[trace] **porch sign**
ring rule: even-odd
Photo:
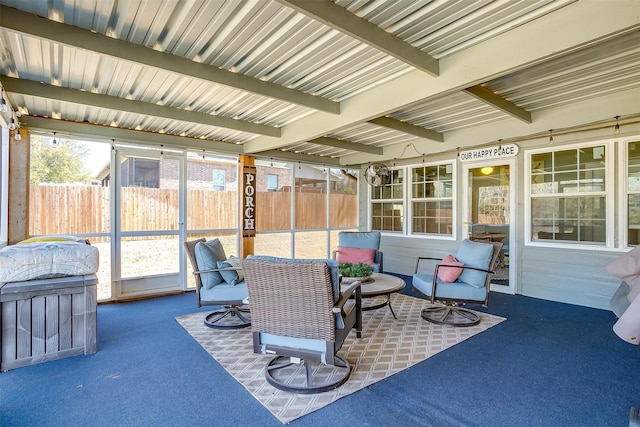
[[[514,144],[506,144],[490,147],[486,147],[460,152],[459,159],[462,162],[489,160],[503,158],[509,158],[517,156],[520,148]]]
[[[242,169],[242,237],[254,237],[256,233],[255,215],[256,185],[256,166],[248,166],[244,165]]]

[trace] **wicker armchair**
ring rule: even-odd
[[[356,336],[360,339],[362,326],[360,282],[356,282],[341,294],[337,270],[338,262],[331,260],[307,260],[266,257],[249,257],[241,261],[248,290],[251,309],[254,353],[274,355],[265,368],[265,377],[270,384],[279,389],[297,393],[319,393],[337,388],[348,380],[351,370],[350,362],[336,354],[351,330],[356,329]]]

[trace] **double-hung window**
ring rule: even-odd
[[[628,166],[626,183],[627,181],[627,244],[630,246],[635,246],[640,244],[640,141],[632,141],[627,143],[627,154]]]
[[[221,169],[213,169],[212,172],[212,187],[214,190],[223,191],[225,190],[225,170]]]
[[[411,191],[412,213],[412,234],[423,234],[452,235],[453,223],[453,164],[425,165],[411,167]]]
[[[438,164],[422,164],[415,166],[391,169],[389,179],[381,186],[371,188],[371,229],[375,230],[421,236],[444,236],[449,237],[453,236],[454,214],[454,178],[455,174],[453,162]]]
[[[394,169],[389,171],[389,177],[382,186],[371,187],[371,220],[372,230],[402,233],[405,219],[404,190],[404,169]]]
[[[607,160],[609,144],[599,143],[590,146],[564,147],[551,151],[547,149],[543,152],[532,152],[529,157],[530,167],[530,224],[531,240],[539,242],[556,242],[605,246],[607,239],[607,216],[609,197],[607,191],[611,187],[607,181]]]

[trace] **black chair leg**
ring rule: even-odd
[[[265,377],[268,383],[278,389],[299,394],[314,394],[329,391],[337,388],[344,384],[348,379],[351,373],[352,368],[347,360],[335,355],[334,366],[324,364],[307,360],[302,360],[301,363],[293,363],[289,357],[283,356],[276,356],[269,361],[265,368]],[[317,382],[320,378],[323,381]]]
[[[422,310],[421,315],[422,318],[434,324],[447,325],[461,327],[465,327],[477,325],[480,321],[480,317],[476,313],[464,308],[445,305],[441,306],[434,306],[428,307]]]
[[[238,329],[247,327],[251,325],[250,320],[241,313],[248,313],[249,311],[237,306],[228,306],[221,310],[210,313],[205,317],[204,324],[209,327],[216,329]]]

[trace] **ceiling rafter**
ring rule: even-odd
[[[327,146],[352,151],[367,153],[377,155],[383,155],[383,148],[359,143],[330,137],[320,137],[307,141],[310,143]]]
[[[464,91],[477,99],[500,110],[513,117],[523,121],[526,123],[532,123],[531,113],[500,96],[484,86],[478,85],[466,89]]]
[[[444,134],[433,130],[418,126],[386,116],[382,116],[368,121],[369,123],[395,130],[422,138],[444,143]]]
[[[213,126],[262,135],[280,137],[280,128],[255,123],[248,121],[213,115],[205,113],[185,110],[173,107],[159,105],[152,103],[130,100],[114,96],[94,93],[68,88],[45,84],[23,79],[19,79],[2,75],[0,78],[5,88],[8,92],[73,103],[139,114]]]
[[[0,27],[40,38],[134,62],[219,84],[313,109],[334,114],[340,114],[340,103],[335,101],[234,72],[204,64],[122,40],[113,38],[69,25],[57,22],[12,8],[0,4]]]
[[[53,131],[86,137],[91,140],[102,139],[106,141],[114,140],[131,142],[147,146],[160,146],[187,149],[203,149],[213,151],[217,150],[237,154],[243,153],[241,145],[220,141],[200,139],[160,133],[120,128],[104,125],[63,120],[44,117],[22,116],[21,120],[23,127],[49,132]]]
[[[448,70],[438,79],[426,78],[422,71],[415,71],[352,97],[341,102],[341,115],[328,117],[325,113],[317,112],[283,127],[282,137],[276,138],[262,136],[244,144],[245,153],[255,153],[294,144],[328,134],[333,131],[382,116],[420,102],[456,91],[460,91],[562,54],[637,27],[637,20],[632,13],[623,13],[634,8],[634,1],[619,1],[614,8],[601,2],[575,2],[547,15],[439,60],[441,69]],[[354,164],[354,155],[343,158],[345,164]],[[528,45],[528,49],[520,49],[533,38],[537,39],[537,43]],[[452,147],[442,145],[440,150]],[[549,28],[556,29],[550,33]]]
[[[85,137],[89,140],[124,141],[146,146],[151,146],[192,150],[196,149],[201,150],[221,152],[231,154],[242,154],[242,145],[219,141],[177,136],[173,135],[119,128],[103,125],[61,120],[43,117],[23,116],[20,120],[24,126],[33,130],[40,130],[48,133],[55,132],[72,134],[76,137]],[[284,161],[290,161],[320,164],[331,166],[340,166],[340,159],[324,156],[310,155],[279,150],[270,150],[260,153],[258,157]]]
[[[436,77],[440,74],[438,60],[390,33],[328,0],[276,0],[280,3],[289,7],[330,27],[350,36],[379,50]]]
[[[312,163],[318,165],[333,166],[337,167],[341,166],[339,159],[327,156],[323,156],[312,154],[297,153],[289,151],[279,150],[268,150],[258,154],[257,157],[264,159],[268,159],[306,163]]]

